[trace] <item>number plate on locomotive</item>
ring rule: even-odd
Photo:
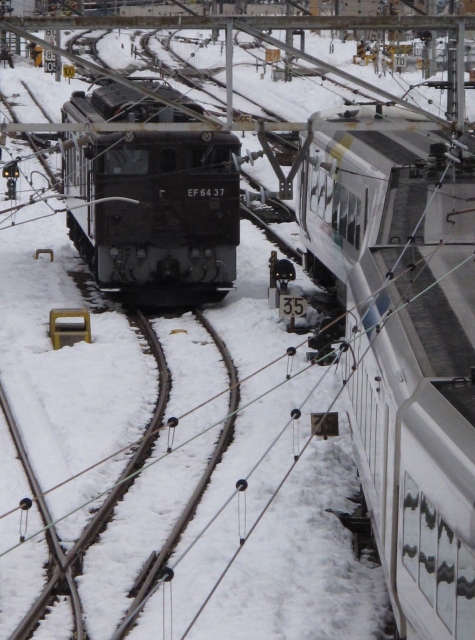
[[[214,187],[212,188],[188,188],[187,193],[188,197],[193,198],[216,197],[224,197],[224,188],[218,188]]]

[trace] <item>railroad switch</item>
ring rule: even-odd
[[[62,348],[64,346],[71,346],[78,342],[84,341],[88,343],[92,342],[91,335],[90,314],[86,309],[76,308],[59,308],[50,310],[49,333],[55,350]]]

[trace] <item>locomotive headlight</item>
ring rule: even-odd
[[[209,143],[213,138],[213,133],[210,131],[206,131],[201,134],[201,138],[204,142]]]
[[[204,251],[204,257],[207,259],[209,259],[213,257],[213,252],[212,248],[208,247],[206,247]]]
[[[114,258],[118,256],[119,252],[118,248],[113,246],[113,247],[110,248],[110,256]]]
[[[199,248],[195,248],[192,248],[190,252],[190,257],[192,261],[196,261],[200,259],[201,256]]]

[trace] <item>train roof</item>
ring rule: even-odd
[[[400,316],[421,370],[426,377],[447,378],[468,377],[475,366],[475,267],[474,258],[475,232],[475,208],[469,204],[475,200],[475,164],[472,158],[466,160],[460,155],[461,163],[449,169],[444,175],[447,148],[444,143],[436,143],[428,162],[393,168],[385,205],[383,220],[376,245],[371,250],[383,281],[388,273],[394,276],[391,293],[395,307],[406,304]]]
[[[64,108],[68,110],[68,104],[72,105],[88,120],[93,122],[112,120],[118,122],[124,121],[157,122],[187,122],[194,121],[192,116],[184,113],[179,109],[179,105],[185,106],[198,114],[204,113],[204,109],[197,103],[173,88],[166,82],[159,83],[148,80],[139,80],[137,89],[116,82],[112,82],[97,88],[88,96],[82,91],[73,92],[70,102],[65,104]],[[166,106],[158,100],[145,95],[140,90],[140,86],[156,93],[158,98],[163,97],[176,103],[176,107]]]

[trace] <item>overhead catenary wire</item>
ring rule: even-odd
[[[253,533],[277,496],[309,445],[313,438],[313,433],[306,441],[298,458],[294,460],[289,468],[250,529],[245,541],[246,542]],[[228,562],[218,579],[181,637],[180,640],[184,640],[196,622],[206,606],[240,553],[245,546],[241,543],[231,558]],[[321,420],[323,423],[346,386],[342,384]],[[371,340],[370,343],[360,359],[358,364],[362,361],[371,348]],[[355,374],[356,368],[350,373],[350,378]],[[373,335],[374,340],[378,334]],[[177,563],[173,566],[176,568]]]
[[[184,640],[187,636],[223,580],[239,554],[244,547],[242,542],[241,542],[221,573],[219,577],[191,621],[183,634],[181,635],[180,640]],[[268,501],[251,527],[245,541],[246,542],[252,534],[273,502],[294,469],[300,458],[296,458],[293,462]],[[359,366],[373,346],[373,344],[380,332],[379,331],[374,333],[361,357],[359,359],[357,365],[353,367],[347,379],[341,387],[321,420],[323,422],[328,415],[345,386],[355,374]],[[388,320],[395,314],[387,309],[381,321],[381,328],[384,327]],[[473,260],[473,253],[455,268],[449,271],[447,275],[470,260]],[[301,456],[305,451],[313,438],[313,433],[307,440],[302,449]],[[422,292],[403,305],[399,310],[420,296]],[[425,289],[423,293],[425,293],[433,287],[435,282]],[[173,565],[175,569],[179,561],[178,561]]]
[[[129,444],[101,459],[58,484],[51,487],[41,495],[47,495],[75,480],[95,468],[119,455],[128,451],[139,444],[144,439],[142,438]],[[375,296],[389,286],[389,282],[385,282],[374,292],[361,302],[334,318],[327,326],[327,328],[333,325],[345,317],[346,313],[351,313],[368,302]],[[178,419],[181,420],[233,389],[233,385],[230,386],[179,416]],[[240,380],[239,384],[243,384],[288,356],[288,349],[286,352],[261,367],[244,378]],[[17,506],[12,509],[0,515],[0,520],[16,512],[20,508]],[[224,421],[230,416],[225,416],[221,421],[214,424],[207,429],[197,434],[196,438],[205,433],[210,429]],[[92,499],[83,506],[86,506],[104,495],[114,488],[115,484],[102,494]],[[149,433],[147,438],[151,438],[167,426],[164,425]],[[411,268],[406,268],[390,282],[394,282],[405,275]],[[244,407],[239,408],[243,409],[260,400],[263,396],[259,396]],[[307,344],[307,338],[294,348],[298,349]],[[281,383],[275,387],[272,387],[265,395],[280,387],[284,383]],[[442,245],[437,245],[433,253],[438,251]],[[424,261],[423,257],[415,263],[417,264]],[[314,365],[310,364],[304,371],[309,369]],[[127,481],[130,477],[123,479],[123,482]],[[313,362],[318,365],[318,359]],[[33,497],[33,502],[38,498]],[[300,375],[301,371],[294,375]],[[79,507],[74,512],[78,510],[83,507]],[[289,380],[296,376],[292,376]]]
[[[181,561],[221,514],[239,490],[237,486],[232,493],[184,551],[172,566],[174,570]],[[215,585],[198,612],[181,638],[183,640],[189,632],[236,558],[245,541],[240,541],[240,546],[231,559]],[[277,489],[263,510],[246,537],[247,540],[257,526],[282,486],[311,441],[312,435],[307,441],[299,457],[294,457],[294,462]],[[119,632],[131,622],[161,585],[162,581],[159,581],[155,587],[127,618],[110,640],[117,640],[121,637]],[[348,379],[344,381],[338,393],[322,418],[322,422],[325,420],[345,386],[355,373],[359,366],[370,349],[379,332],[375,332],[368,346],[356,365],[352,369]],[[287,429],[290,422],[289,420],[282,430],[244,479],[247,480],[261,463],[269,452]],[[395,312],[386,311],[382,321],[383,327],[387,320],[409,303],[407,302]],[[471,255],[453,270],[457,268],[474,257]],[[380,324],[367,328],[366,334]],[[429,291],[433,284],[424,291]],[[292,421],[294,412],[290,414]],[[323,376],[316,386],[323,380]],[[314,388],[310,395],[314,393]]]
[[[112,454],[111,458],[112,457],[117,454],[117,451],[115,454]],[[20,223],[18,224],[24,224],[24,222]],[[195,409],[191,410],[190,411],[189,413],[194,410]],[[55,215],[53,214],[48,214],[51,215]],[[127,449],[130,447],[125,448]],[[302,344],[304,344],[303,342]],[[285,357],[284,355],[283,357]],[[186,413],[185,415],[187,415]],[[108,459],[110,459],[109,457]],[[75,477],[77,477],[76,475]],[[52,488],[51,490],[53,490]]]
[[[145,471],[159,462],[170,454],[166,453],[115,484],[52,522],[47,526],[42,528],[26,538],[26,542],[36,537],[51,527],[104,496],[116,487]],[[220,424],[230,416],[234,414],[238,414],[251,405],[260,400],[285,384],[306,372],[314,366],[315,361],[308,366],[296,373],[289,379],[285,379],[245,405],[238,408],[236,411],[229,414],[221,420],[208,427],[198,434],[190,438],[179,445],[173,450],[175,452],[182,448],[208,431]],[[395,316],[411,302],[416,299],[435,286],[449,275],[474,258],[472,254],[465,259],[430,285],[425,289],[411,299],[411,301],[406,302],[390,315]],[[0,553],[0,558],[17,548],[24,543],[18,543]],[[365,329],[361,334],[366,334],[380,325],[377,323],[372,326]],[[15,511],[20,507],[17,507],[1,517],[3,517]],[[354,335],[350,341],[356,340],[358,336]]]

